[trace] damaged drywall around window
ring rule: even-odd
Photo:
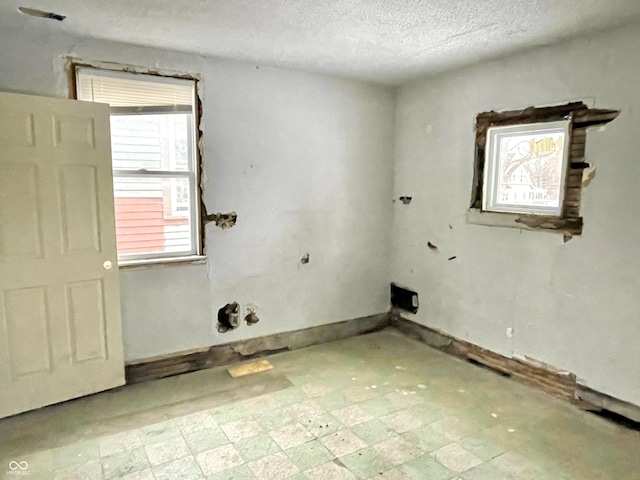
[[[236,212],[230,212],[228,213],[221,213],[207,214],[203,215],[203,224],[214,222],[216,226],[224,230],[231,228],[236,224],[237,220],[237,216]]]
[[[593,168],[585,159],[585,147],[588,127],[607,124],[616,118],[620,112],[616,110],[588,108],[583,102],[574,102],[562,105],[546,107],[530,107],[523,110],[499,112],[493,111],[481,113],[476,118],[475,166],[470,209],[467,213],[467,222],[481,225],[510,227],[524,229],[554,231],[565,235],[565,242],[574,235],[582,234],[583,219],[580,215],[580,207],[582,188],[587,186],[593,177]],[[483,210],[483,195],[487,139],[490,128],[532,124],[536,125],[567,120],[570,122],[569,151],[563,200],[561,204],[561,214],[557,216],[532,213],[509,213]]]

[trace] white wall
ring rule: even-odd
[[[210,223],[206,230],[207,264],[201,265],[155,267],[147,270],[121,270],[125,353],[129,360],[330,323],[388,311],[388,299],[394,117],[394,98],[390,89],[344,79],[98,41],[57,36],[39,36],[37,32],[3,29],[0,34],[0,90],[60,97],[68,97],[67,55],[88,61],[109,61],[200,75],[203,79],[204,173],[204,201],[209,212],[236,210],[239,216],[237,226],[224,232]],[[261,323],[224,334],[216,332],[217,309],[231,301],[256,304]],[[308,251],[311,263],[301,266],[299,258]]]
[[[422,304],[415,321],[505,355],[524,355],[577,374],[592,388],[640,405],[640,279],[640,163],[638,143],[640,127],[640,28],[636,26],[534,51],[417,82],[401,88],[398,97],[395,177],[394,196],[414,196],[411,205],[394,205],[392,279],[418,290]],[[562,103],[571,100],[583,100],[596,107],[621,109],[621,115],[602,132],[588,130],[586,160],[597,166],[597,176],[583,192],[584,233],[564,245],[562,235],[466,224],[465,215],[470,202],[474,155],[474,118],[478,112]],[[439,247],[439,254],[429,250],[427,240]],[[515,330],[512,339],[505,333],[509,326]]]

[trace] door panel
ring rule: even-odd
[[[103,282],[99,279],[66,284],[67,298],[72,326],[72,341],[73,361],[78,362],[93,360],[102,360],[106,358],[105,325],[103,289]]]
[[[0,164],[0,217],[0,224],[2,228],[0,232],[0,257],[12,257],[17,260],[22,257],[29,258],[42,258],[42,250],[41,227],[38,209],[38,201],[36,171],[35,166],[15,163]]]
[[[11,365],[11,372],[14,379],[31,374],[49,372],[51,352],[49,337],[49,318],[47,304],[46,288],[42,286],[37,287],[6,291],[4,293],[4,311],[6,320],[7,332],[10,347]],[[24,321],[25,316],[30,321]]]
[[[124,383],[124,374],[110,148],[108,107],[101,104],[4,93],[0,93],[0,383],[0,418],[31,409],[114,387]],[[108,270],[102,267],[106,260],[115,267]]]
[[[98,216],[96,168],[92,166],[65,165],[60,168],[59,173],[63,227],[63,242],[65,254],[84,253],[100,253],[99,221]]]

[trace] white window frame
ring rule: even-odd
[[[487,130],[486,149],[483,190],[482,207],[484,211],[541,215],[558,217],[562,216],[569,155],[570,150],[571,120],[563,120],[554,122],[534,123],[505,126],[491,127]],[[500,142],[504,137],[529,134],[538,135],[546,133],[555,134],[563,133],[563,145],[559,199],[557,207],[515,204],[501,202],[498,194],[501,159],[500,154]]]
[[[161,263],[170,263],[205,259],[203,254],[200,197],[200,161],[198,153],[196,135],[198,124],[197,80],[139,73],[125,72],[89,66],[76,66],[75,71],[76,88],[80,89],[80,76],[84,73],[95,74],[112,77],[145,81],[152,83],[172,83],[183,84],[187,82],[193,83],[193,99],[191,107],[184,105],[151,107],[147,106],[111,107],[111,115],[151,115],[181,113],[192,113],[193,120],[190,124],[188,133],[189,141],[188,170],[150,170],[143,168],[136,170],[129,169],[125,170],[113,169],[113,178],[186,178],[190,187],[190,210],[189,221],[191,237],[190,251],[180,252],[156,252],[133,254],[118,254],[118,266],[139,265]]]

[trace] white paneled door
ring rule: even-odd
[[[5,93],[0,93],[0,418],[124,384],[124,369],[113,199],[108,105]]]

